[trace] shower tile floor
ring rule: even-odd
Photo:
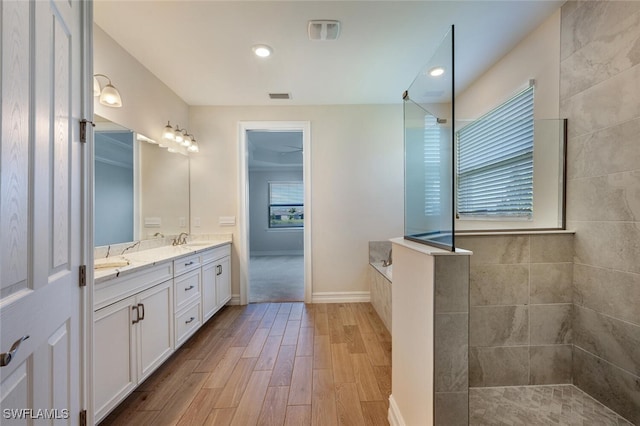
[[[522,386],[487,388],[471,388],[469,395],[469,425],[479,426],[528,425],[608,426],[634,426],[629,422],[601,404],[573,385],[549,385],[547,386]]]

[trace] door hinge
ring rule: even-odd
[[[79,286],[81,287],[85,287],[86,285],[86,265],[80,265],[79,270]]]
[[[82,410],[79,414],[79,426],[86,426],[87,424],[87,412],[86,410]]]
[[[81,121],[80,119],[80,142],[85,143],[87,142],[87,124],[91,124],[93,128],[94,126],[95,128],[95,123],[86,119],[82,119]]]

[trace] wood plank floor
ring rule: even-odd
[[[337,304],[265,303],[225,307],[208,322],[165,363],[103,421],[100,425],[323,425],[387,425],[388,400],[391,390],[391,337],[370,303]]]

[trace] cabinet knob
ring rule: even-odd
[[[191,261],[187,263],[185,263],[185,267],[189,266],[195,263],[193,262],[195,261]]]
[[[185,324],[188,324],[194,321],[195,319],[195,317],[190,317],[190,319],[185,321]]]
[[[139,304],[137,305],[140,309],[141,307],[141,317],[139,318],[139,322],[140,321],[144,320],[145,316],[145,309],[144,304]]]

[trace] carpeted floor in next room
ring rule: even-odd
[[[283,302],[304,301],[304,256],[291,256],[279,255],[277,256],[251,256],[249,269],[250,274],[249,293],[249,303],[270,302]]]

